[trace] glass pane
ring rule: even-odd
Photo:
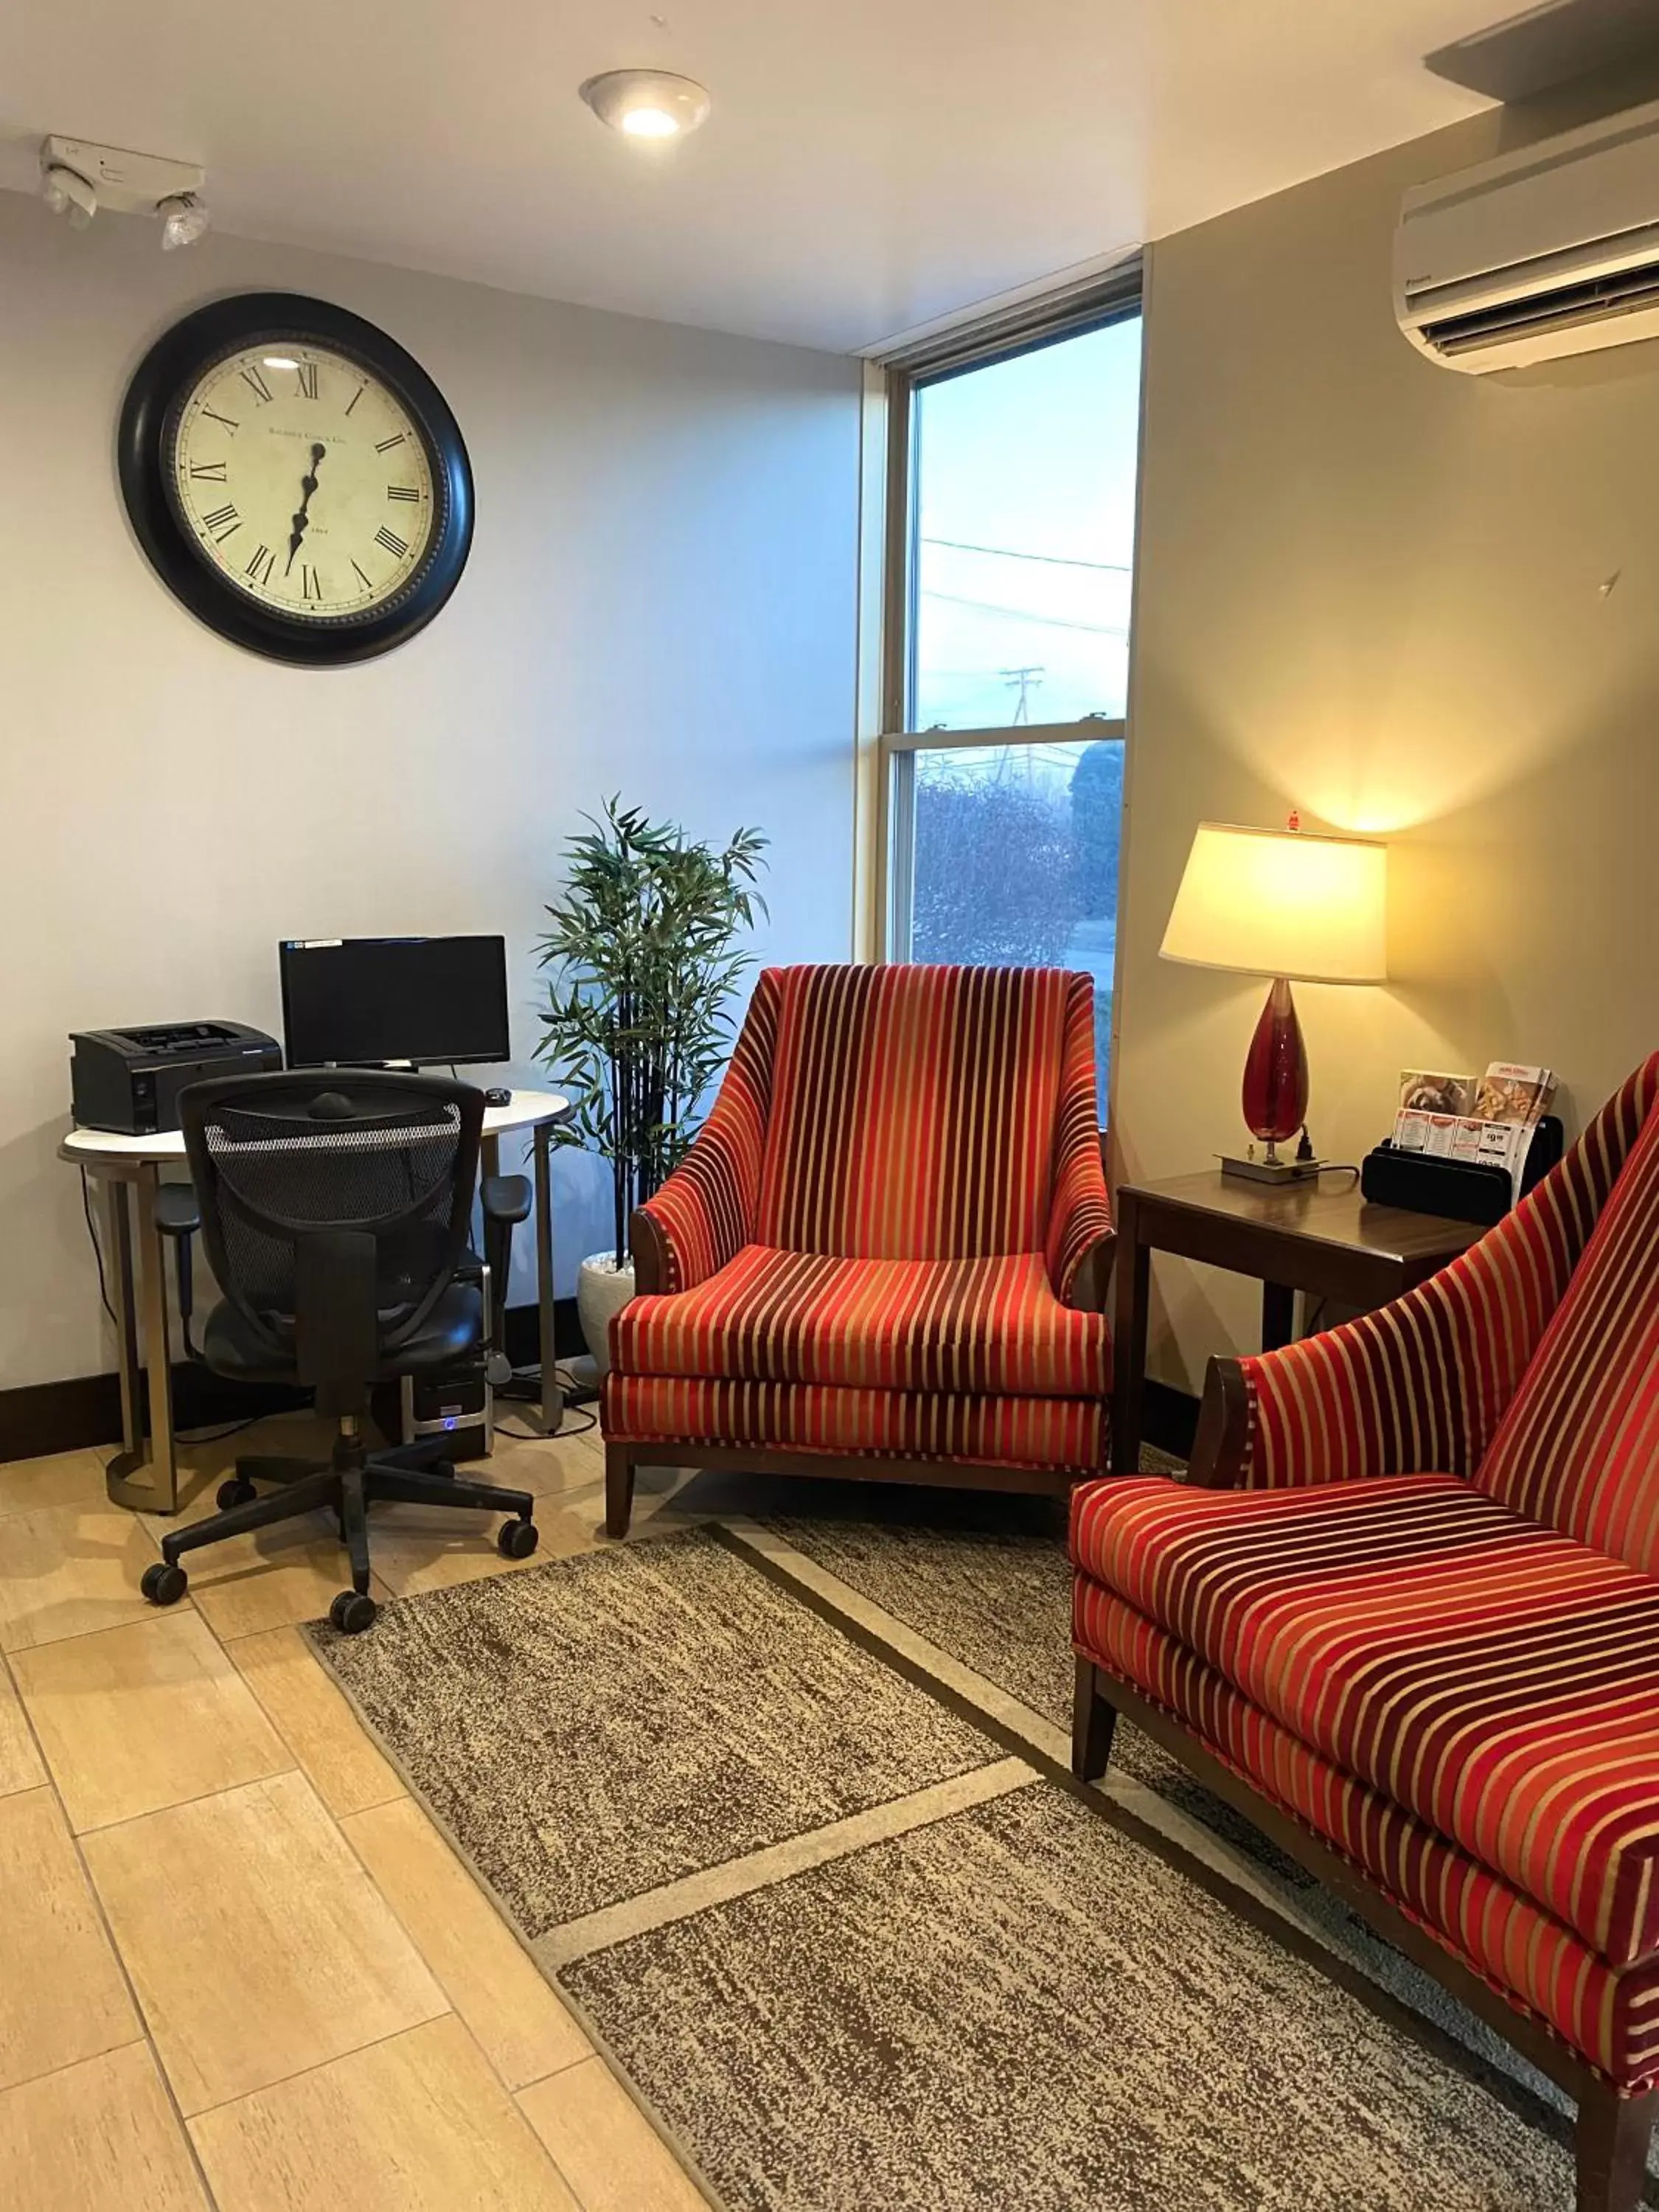
[[[921,389],[915,399],[915,606],[914,611],[912,728],[963,729],[1075,720],[1094,712],[1117,719],[1125,714],[1139,425],[1141,323],[1138,317]]]
[[[911,957],[918,962],[1058,966],[1090,972],[1095,978],[1097,1061],[1103,1117],[1109,1042],[1124,757],[1121,739],[966,746],[917,751],[914,760]]]

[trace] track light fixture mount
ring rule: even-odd
[[[195,242],[209,227],[209,212],[202,196],[205,173],[200,165],[55,135],[46,138],[40,150],[40,192],[50,208],[67,217],[73,228],[83,228],[102,210],[155,216],[161,219],[164,251]]]

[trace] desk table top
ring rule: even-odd
[[[101,1165],[111,1167],[182,1162],[185,1155],[182,1131],[175,1130],[137,1136],[91,1128],[72,1128],[59,1146],[59,1157],[94,1171]],[[568,1109],[568,1101],[562,1095],[515,1088],[507,1107],[486,1107],[483,1127],[483,1137],[497,1137],[560,1119]]]
[[[1485,1226],[1369,1203],[1351,1177],[1339,1182],[1334,1174],[1290,1185],[1269,1186],[1222,1174],[1219,1169],[1152,1182],[1124,1186],[1152,1207],[1172,1206],[1224,1218],[1241,1228],[1294,1237],[1404,1263],[1455,1257],[1486,1233]]]

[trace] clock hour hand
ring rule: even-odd
[[[302,501],[301,507],[292,517],[293,526],[284,574],[289,573],[295,556],[301,548],[307,526],[309,500],[318,488],[317,469],[325,457],[325,447],[316,442],[311,447],[311,469],[301,480]]]

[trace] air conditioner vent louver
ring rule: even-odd
[[[1401,330],[1417,349],[1442,367],[1480,374],[1659,337],[1659,101],[1514,152],[1455,177],[1407,191],[1395,238],[1395,305]]]
[[[1591,280],[1534,297],[1507,301],[1480,310],[1426,321],[1419,325],[1425,339],[1441,354],[1465,353],[1534,335],[1571,331],[1617,316],[1659,309],[1659,263]]]

